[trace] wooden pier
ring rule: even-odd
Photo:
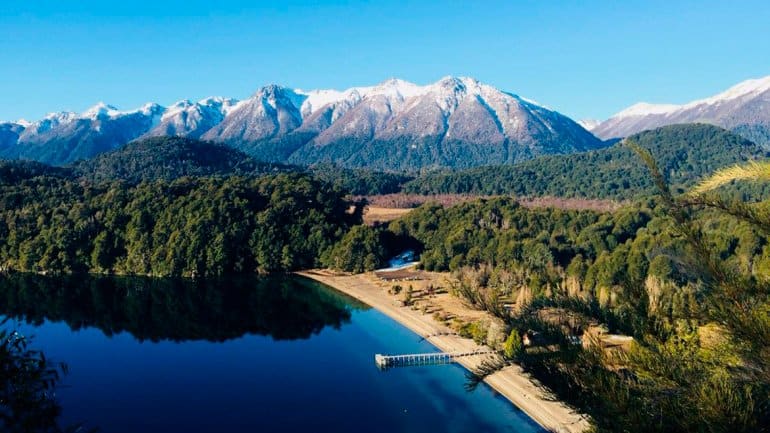
[[[386,369],[391,367],[414,366],[422,365],[445,364],[455,362],[456,358],[479,355],[493,354],[494,352],[490,350],[475,350],[464,352],[442,352],[396,355],[391,355],[375,354],[375,362],[378,367],[382,369]]]

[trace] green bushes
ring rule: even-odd
[[[503,344],[503,353],[504,357],[511,360],[516,359],[521,353],[523,349],[523,343],[520,335],[518,330],[514,329],[510,333],[506,339]]]
[[[386,262],[386,252],[380,237],[379,230],[363,225],[359,225],[351,228],[338,243],[324,253],[321,260],[323,265],[334,269],[357,273],[369,271],[379,268]]]

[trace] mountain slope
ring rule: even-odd
[[[24,132],[25,128],[23,125],[16,123],[5,122],[7,123],[0,123],[0,154],[7,152],[12,152],[19,139],[20,135]]]
[[[701,122],[712,124],[736,131],[745,137],[763,145],[770,144],[770,76],[763,78],[744,81],[717,95],[682,105],[659,105],[643,103],[636,104],[618,113],[591,130],[595,135],[604,139],[627,136],[641,131],[672,124]]]
[[[483,164],[516,162],[545,154],[576,152],[601,147],[603,143],[569,118],[516,95],[504,92],[470,78],[447,77],[423,87],[401,80],[391,79],[374,86],[350,88],[346,90],[296,90],[274,85],[264,86],[248,99],[239,102],[223,98],[210,98],[197,102],[179,101],[167,109],[153,103],[136,110],[124,112],[102,103],[80,115],[68,112],[56,113],[30,125],[8,123],[0,125],[0,157],[32,159],[53,164],[64,164],[111,150],[139,137],[179,136],[220,142],[243,151],[260,160],[309,164],[319,162],[331,162],[350,167],[375,167],[385,169],[417,169],[425,167],[467,167]]]
[[[544,196],[627,199],[655,193],[655,188],[646,168],[637,155],[621,142],[605,149],[577,154],[548,156],[510,166],[498,166],[478,167],[461,171],[431,173],[420,177],[405,185],[405,192],[425,194],[448,193],[493,194],[512,194],[520,196]],[[674,125],[640,133],[630,137],[643,147],[649,149],[658,162],[668,181],[675,187],[691,185],[702,176],[710,173],[719,168],[751,159],[769,156],[761,147],[717,126],[701,124],[684,125]]]

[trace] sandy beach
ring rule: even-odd
[[[403,306],[397,297],[388,293],[387,289],[392,284],[382,282],[372,273],[353,275],[337,275],[324,271],[305,271],[297,274],[326,284],[367,304],[385,314],[424,338],[442,351],[449,352],[484,349],[471,339],[459,336],[443,323],[436,320],[429,313]],[[511,365],[487,377],[484,381],[546,429],[557,432],[570,433],[584,432],[590,425],[588,419],[565,404],[556,400],[539,386],[517,366]],[[449,294],[442,294],[446,302],[454,311],[472,315],[484,314],[464,308]],[[460,358],[456,361],[469,370],[477,367],[486,357],[481,355]]]

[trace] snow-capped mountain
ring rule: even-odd
[[[427,86],[418,86],[400,81],[389,81],[361,93],[361,100],[347,110],[328,128],[324,130],[293,154],[289,160],[299,163],[327,160],[354,166],[373,166],[384,169],[419,168],[426,166],[447,166],[462,167],[485,164],[509,163],[543,154],[580,151],[600,147],[602,143],[572,120],[518,96],[504,92],[470,78],[447,77]]]
[[[300,103],[300,97],[293,90],[275,85],[269,85],[258,90],[252,97],[237,104],[221,123],[215,126],[203,135],[203,139],[232,143],[253,143],[280,136],[285,135],[301,126],[303,120],[299,109]]]
[[[149,136],[181,136],[191,138],[198,138],[205,133],[222,122],[227,115],[236,105],[238,101],[230,98],[210,97],[194,103],[188,100],[179,101],[167,108],[160,118],[160,123],[144,135]]]
[[[737,132],[761,144],[770,143],[770,76],[762,78],[744,81],[719,94],[682,105],[638,103],[618,113],[591,130],[593,133],[603,139],[628,136],[637,132],[671,124],[700,122],[714,124]]]
[[[446,77],[433,84],[420,86],[402,80],[392,79],[371,87],[355,87],[343,91],[327,90],[302,91],[276,86],[265,87],[232,109],[223,122],[204,134],[201,138],[228,143],[261,159],[305,164],[328,160],[351,166],[370,166],[387,169],[418,168],[425,166],[464,166],[513,162],[542,154],[572,152],[600,147],[602,143],[573,121],[564,116],[515,95],[503,92],[471,78]]]
[[[372,166],[382,168],[418,168],[426,166],[465,166],[513,162],[542,154],[574,152],[600,147],[603,143],[569,118],[526,99],[481,83],[471,78],[446,77],[435,83],[423,86],[396,79],[387,80],[375,86],[355,87],[344,90],[300,90],[274,85],[264,86],[246,100],[210,98],[195,102],[184,100],[165,108],[155,104],[148,104],[136,110],[126,111],[101,103],[80,114],[65,112],[52,114],[32,124],[10,123],[0,124],[0,156],[28,158],[59,164],[90,157],[140,137],[174,135],[226,143],[264,160],[309,164],[325,159],[351,166]]]
[[[106,151],[111,150],[140,136],[157,124],[165,108],[153,103],[146,104],[138,109],[129,111],[119,111],[114,107],[101,102],[80,114],[69,112],[51,113],[39,121],[27,125],[15,124],[19,132],[15,143],[3,143],[0,137],[0,157],[32,159],[57,164],[67,163],[78,159],[87,158]]]

